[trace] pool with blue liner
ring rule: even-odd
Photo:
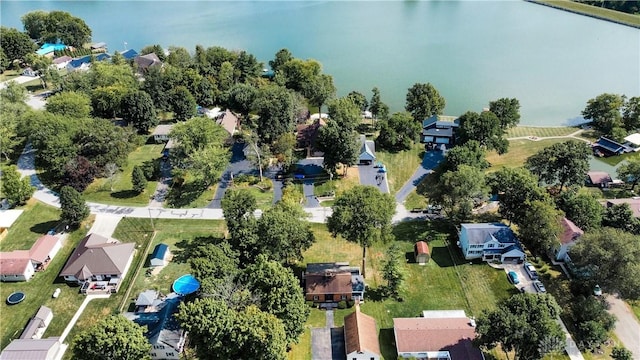
[[[200,285],[199,281],[191,274],[187,274],[180,277],[174,281],[173,286],[173,290],[177,293],[181,295],[187,295],[191,294],[195,292],[199,289]]]

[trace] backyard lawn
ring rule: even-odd
[[[416,142],[410,150],[402,151],[395,153],[388,152],[380,150],[381,151],[376,152],[377,161],[382,162],[388,170],[387,174],[390,191],[392,195],[404,185],[418,168],[421,164],[424,152],[424,145]]]
[[[52,321],[43,337],[56,336],[60,335],[84,299],[83,295],[79,294],[78,288],[69,286],[58,278],[59,273],[76,245],[85,235],[93,220],[92,216],[75,231],[68,234],[62,247],[45,271],[37,273],[29,282],[3,283],[0,289],[0,298],[5,299],[14,291],[23,291],[26,295],[25,300],[19,304],[10,306],[3,301],[0,308],[0,348],[4,348],[12,339],[18,337],[31,317],[33,317],[41,305],[51,308],[54,316]],[[57,224],[54,220],[58,217],[58,210],[43,204],[30,202],[14,226],[10,229],[6,238],[2,242],[4,252],[10,249],[28,249],[39,236]],[[60,296],[56,299],[51,297],[56,288],[61,288]],[[26,243],[29,238],[31,242]]]
[[[85,199],[90,202],[105,204],[128,206],[148,206],[150,197],[155,191],[157,185],[157,181],[149,181],[146,188],[145,192],[137,195],[132,189],[131,175],[134,166],[140,165],[146,161],[152,160],[160,158],[164,144],[152,144],[141,146],[129,154],[127,163],[122,170],[116,176],[112,185],[107,178],[97,178],[84,192]],[[113,186],[113,191],[110,190]]]
[[[486,171],[491,172],[496,171],[503,167],[519,167],[523,165],[528,157],[547,147],[557,143],[568,141],[568,139],[550,139],[537,141],[523,140],[513,140],[509,142],[509,147],[508,152],[502,155],[498,155],[494,150],[487,153],[486,159],[492,166]]]
[[[530,137],[528,136],[541,137],[562,136],[569,135],[581,129],[577,127],[543,127],[521,126],[517,126],[506,131],[506,138],[519,137]]]

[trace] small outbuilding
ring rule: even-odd
[[[162,266],[167,265],[169,261],[170,253],[168,245],[160,243],[155,247],[150,260],[150,266]]]
[[[427,243],[423,241],[420,241],[415,244],[414,249],[414,253],[416,262],[420,265],[424,265],[429,262],[430,258],[429,248]]]

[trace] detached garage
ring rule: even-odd
[[[160,243],[155,247],[150,260],[150,266],[163,266],[169,264],[169,259],[171,254],[169,250],[168,245]]]
[[[430,255],[428,245],[425,241],[420,241],[415,244],[414,249],[414,253],[416,261],[419,265],[425,265],[430,259]]]

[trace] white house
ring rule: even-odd
[[[515,262],[521,262],[525,260],[525,255],[521,248],[517,239],[514,234],[508,226],[500,223],[469,223],[461,224],[459,235],[459,245],[466,260],[479,259],[486,261]]]
[[[53,65],[58,70],[62,70],[74,59],[69,56],[63,56],[56,58],[52,61]]]
[[[28,250],[16,250],[9,252],[0,252],[0,280],[8,282],[23,281],[29,281],[36,271],[44,271],[49,263],[62,247],[62,243],[59,237],[48,235],[44,235],[36,240],[33,246]]]
[[[561,225],[562,231],[559,236],[559,242],[557,246],[553,249],[555,260],[560,261],[570,262],[570,259],[568,255],[568,252],[571,247],[575,245],[579,237],[584,234],[584,231],[582,230],[571,221],[566,218],[561,218]]]
[[[0,359],[5,360],[20,360],[24,359],[51,360],[60,360],[62,359],[67,348],[67,345],[61,343],[58,337],[52,337],[45,339],[13,339],[0,354]]]
[[[169,141],[169,135],[173,126],[174,125],[158,125],[154,130],[152,134],[153,137],[155,142],[158,143],[165,142]]]
[[[344,317],[344,331],[346,359],[351,360],[379,360],[381,355],[375,318],[360,312],[359,304],[356,304],[356,311]]]

